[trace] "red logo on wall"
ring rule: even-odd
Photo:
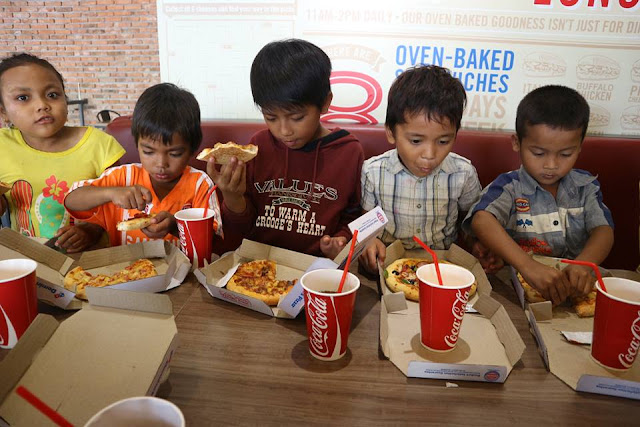
[[[345,107],[337,106],[333,104],[328,108],[329,112],[322,117],[322,122],[328,122],[334,120],[352,120],[357,123],[368,124],[375,124],[379,122],[369,113],[375,110],[381,103],[383,94],[381,85],[372,77],[362,73],[350,71],[338,71],[332,73],[330,80],[332,86],[339,84],[351,84],[362,87],[366,92],[366,100],[360,105]]]

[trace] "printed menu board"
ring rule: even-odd
[[[376,2],[359,0],[203,1],[158,0],[157,6],[162,80],[178,84],[193,91],[201,105],[203,118],[258,119],[262,116],[253,103],[249,83],[249,70],[253,58],[263,45],[274,40],[297,38],[309,40],[326,51],[333,63],[332,84],[335,99],[325,120],[370,123],[384,122],[387,92],[395,76],[404,69],[420,64],[436,64],[448,68],[466,86],[468,101],[462,125],[470,129],[514,129],[516,105],[531,89],[548,84],[561,84],[576,88],[591,105],[589,134],[640,135],[640,0],[418,0],[397,0],[393,2]]]

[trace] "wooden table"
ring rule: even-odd
[[[363,278],[358,294],[347,355],[340,361],[324,362],[314,359],[308,352],[304,314],[293,320],[276,319],[214,298],[190,275],[181,286],[167,293],[173,302],[180,343],[171,363],[169,381],[162,386],[158,395],[176,403],[184,413],[188,426],[223,424],[282,425],[302,422],[320,424],[373,425],[437,423],[441,424],[538,425],[562,424],[601,425],[637,425],[640,418],[640,403],[636,401],[574,391],[545,369],[523,312],[510,285],[497,277],[492,277],[493,297],[504,305],[527,346],[524,354],[503,385],[457,381],[459,388],[447,388],[443,380],[407,378],[390,362],[383,357],[379,348],[379,303],[375,282]],[[66,317],[62,311],[53,309],[57,317]]]

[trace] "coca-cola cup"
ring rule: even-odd
[[[474,276],[469,270],[456,265],[439,263],[443,286],[439,284],[434,263],[420,266],[416,273],[419,280],[419,295],[421,338],[421,344],[429,350],[437,352],[445,352],[453,350],[456,345],[464,316],[471,286],[475,280]]]
[[[185,421],[184,416],[181,411],[174,403],[157,397],[147,396],[127,398],[116,402],[108,406],[97,413],[85,424],[85,427],[120,427],[143,426],[172,427],[185,427]]]
[[[205,260],[210,264],[213,251],[214,223],[215,219],[213,209],[208,209],[207,216],[204,216],[204,208],[190,208],[178,211],[174,214],[179,232],[179,238],[181,250],[191,261],[194,268],[202,268],[205,264]]]
[[[598,282],[596,282],[597,293],[591,353],[592,358],[599,364],[607,368],[621,371],[630,369],[640,349],[640,283],[628,279],[608,277],[603,279],[607,292],[603,291]]]
[[[348,273],[341,293],[337,293],[343,271],[335,269],[317,269],[304,274],[301,279],[301,284],[304,290],[306,321],[309,343],[309,351],[315,358],[326,361],[331,361],[339,359],[344,356],[346,352],[351,322],[356,296],[356,292],[360,286],[360,281],[355,275]]]
[[[26,259],[11,259],[0,261],[0,348],[12,349],[31,323],[36,317],[38,313],[37,303],[36,274],[37,262]]]

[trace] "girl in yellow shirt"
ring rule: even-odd
[[[103,230],[93,224],[82,224],[72,225],[63,204],[64,197],[74,182],[81,180],[95,178],[120,158],[126,152],[114,138],[99,130],[91,127],[74,127],[66,125],[68,110],[62,75],[47,61],[26,53],[5,57],[0,63],[0,116],[6,127],[0,130],[0,144],[2,151],[0,162],[0,180],[12,187],[0,200],[0,216],[9,208],[12,228],[26,235],[47,238],[58,237],[56,244],[70,252],[77,252],[87,248]]]

